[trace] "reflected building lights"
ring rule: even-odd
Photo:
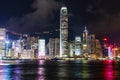
[[[44,71],[44,67],[41,66],[44,65],[44,60],[39,60],[39,65],[40,67],[38,69],[38,80],[45,80],[44,73],[45,75]]]
[[[1,75],[0,73],[0,79],[5,80],[11,80],[11,74],[10,65],[3,65],[5,66],[0,66],[0,71]]]
[[[114,80],[115,76],[114,65],[113,64],[115,63],[114,60],[104,60],[102,63],[104,67],[103,68],[103,76],[104,80]]]
[[[114,68],[113,65],[112,65],[107,64],[107,66],[106,64],[104,68],[103,72],[104,70],[103,74],[104,80],[114,80],[115,76]]]

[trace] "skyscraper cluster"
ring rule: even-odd
[[[86,26],[85,25],[85,30],[84,28],[82,36],[75,36],[74,40],[72,41],[70,41],[70,39],[68,43],[68,38],[69,33],[68,28],[68,11],[66,6],[62,6],[60,10],[60,36],[57,37],[59,38],[49,38],[48,42],[47,44],[45,39],[41,39],[38,37],[31,37],[28,35],[20,37],[19,40],[17,40],[11,41],[7,39],[6,34],[6,29],[2,28],[0,28],[0,56],[6,58],[11,58],[28,59],[35,59],[50,58],[73,58],[90,57],[94,58],[99,57],[103,57],[102,47],[100,41],[97,39],[96,38],[94,34],[89,34],[89,33]]]

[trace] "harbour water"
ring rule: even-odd
[[[0,79],[3,80],[120,80],[120,63],[112,60],[95,61],[79,60],[75,60],[71,61],[65,60],[36,60],[34,61],[23,61],[16,63],[18,62],[13,63],[11,62],[7,62],[1,61],[0,64]]]

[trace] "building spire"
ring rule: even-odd
[[[85,30],[83,31],[88,33],[87,27],[85,25]]]
[[[87,27],[85,25],[85,30],[87,30]]]

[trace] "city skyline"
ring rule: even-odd
[[[92,1],[86,0],[76,0],[72,1],[66,0],[62,0],[62,4],[61,1],[61,0],[26,0],[17,0],[19,1],[14,0],[8,1],[10,0],[3,0],[5,1],[0,1],[0,11],[1,9],[0,18],[0,23],[1,27],[5,27],[6,28],[10,31],[14,31],[20,33],[26,33],[39,32],[43,31],[47,29],[50,30],[51,28],[58,29],[59,27],[59,18],[60,18],[59,14],[60,14],[59,10],[61,7],[63,2],[66,6],[67,6],[69,15],[69,29],[72,30],[73,34],[80,35],[84,29],[84,25],[86,25],[89,31],[99,36],[101,36],[101,35],[109,37],[114,40],[119,41],[119,36],[118,38],[119,30],[120,30],[119,27],[120,26],[119,21],[119,5],[120,1],[118,0],[114,1],[110,0],[103,1],[105,0],[90,0]],[[109,27],[109,31],[108,29]]]
[[[120,41],[119,35],[120,25],[119,20],[120,22],[120,0],[0,0],[0,58],[0,78],[3,80],[61,80],[90,80],[88,79],[95,80],[119,80],[120,76],[119,70],[120,60],[120,46],[119,39]]]

